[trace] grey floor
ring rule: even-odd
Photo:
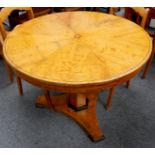
[[[128,90],[122,85],[117,88],[116,93],[113,99],[113,105],[107,112],[103,107],[106,99],[107,91],[103,91],[98,97],[97,112],[100,125],[101,128],[104,132],[106,138],[102,141],[95,143],[90,140],[87,136],[85,132],[71,119],[67,117],[60,113],[52,112],[45,109],[40,109],[35,107],[34,105],[36,97],[43,93],[40,89],[29,84],[24,81],[24,96],[20,97],[17,92],[16,83],[12,84],[9,84],[6,72],[2,60],[0,62],[0,147],[34,147],[38,148],[42,147],[45,148],[52,147],[50,148],[61,147],[69,148],[74,147],[88,147],[97,148],[95,147],[103,148],[112,147],[116,148],[121,147],[155,147],[155,61],[148,76],[145,80],[140,80],[140,74],[132,80],[131,86]]]

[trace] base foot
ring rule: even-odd
[[[64,94],[66,95],[56,96],[51,96],[52,102],[55,108],[54,110],[58,112],[61,112],[70,117],[74,120],[88,133],[89,137],[91,137],[92,141],[98,141],[104,139],[104,136],[99,126],[98,120],[96,115],[96,111],[95,107],[90,106],[88,105],[87,109],[79,111],[78,112],[74,110],[68,106],[68,95]],[[39,96],[37,99],[36,106],[43,108],[41,107],[49,108],[46,100],[45,96]]]

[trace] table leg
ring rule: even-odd
[[[83,110],[78,111],[78,112],[74,110],[70,107],[68,105],[69,95],[64,94],[66,95],[56,96],[52,96],[52,103],[54,106],[54,110],[58,112],[61,112],[75,120],[88,134],[90,138],[94,141],[98,141],[103,139],[104,137],[104,136],[99,126],[99,125],[96,113],[96,101],[97,95],[92,94],[82,95],[81,94],[77,95],[80,99],[78,98],[76,99],[80,101],[76,103],[80,103],[83,101],[85,105],[87,98],[88,100],[88,108]],[[45,96],[39,96],[36,103],[37,105],[42,106],[49,108],[49,105],[47,104],[47,100]],[[85,95],[85,99],[84,101],[84,97]],[[82,100],[81,98],[82,96]],[[81,105],[83,104],[79,104]]]
[[[14,78],[13,76],[13,72],[11,68],[7,63],[8,62],[4,61],[6,69],[7,70],[10,82],[13,82]]]
[[[105,107],[107,109],[109,109],[112,103],[112,98],[115,91],[115,87],[111,88],[110,88],[108,96],[107,103]]]
[[[21,78],[16,75],[16,79],[19,93],[21,95],[23,95],[23,90]]]
[[[47,106],[50,110],[52,108],[54,111],[54,106],[52,102],[52,101],[49,90],[44,90],[45,97],[46,99]]]
[[[68,103],[69,107],[70,107],[76,111],[78,111],[83,110],[88,108],[88,98],[86,98],[84,94],[71,94],[69,95],[69,99]]]

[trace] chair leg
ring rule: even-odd
[[[22,82],[20,77],[16,76],[16,78],[18,89],[20,95],[23,95],[23,91]]]
[[[10,82],[12,83],[14,79],[13,76],[13,72],[11,68],[7,63],[8,62],[4,61],[5,65],[9,78]]]
[[[111,88],[110,89],[107,100],[106,109],[109,109],[112,103],[112,99],[115,89],[115,87]]]
[[[145,78],[148,73],[148,71],[149,71],[154,57],[154,53],[153,53],[150,58],[146,64],[146,65],[144,69],[144,71],[141,77],[143,80]]]
[[[49,90],[45,90],[44,88],[44,92],[49,109],[50,108],[54,109],[54,105],[52,104],[52,100],[51,99]]]
[[[130,84],[131,79],[130,81],[129,79],[126,83],[126,88],[129,88]]]

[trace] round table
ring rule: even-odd
[[[31,20],[19,26],[10,33],[7,37],[4,44],[4,56],[6,60],[14,70],[18,76],[32,84],[47,90],[54,90],[67,93],[67,94],[59,96],[43,96],[38,97],[37,104],[47,106],[48,108],[53,107],[54,111],[62,112],[69,116],[79,123],[84,128],[94,141],[100,140],[104,137],[103,133],[99,126],[98,120],[96,114],[96,103],[97,97],[101,90],[113,87],[127,81],[135,76],[139,72],[150,57],[152,46],[151,40],[147,33],[140,27],[134,23],[123,18],[101,13],[80,11],[78,12],[73,12],[57,13],[44,16]],[[72,107],[76,108],[81,111],[75,111]]]

